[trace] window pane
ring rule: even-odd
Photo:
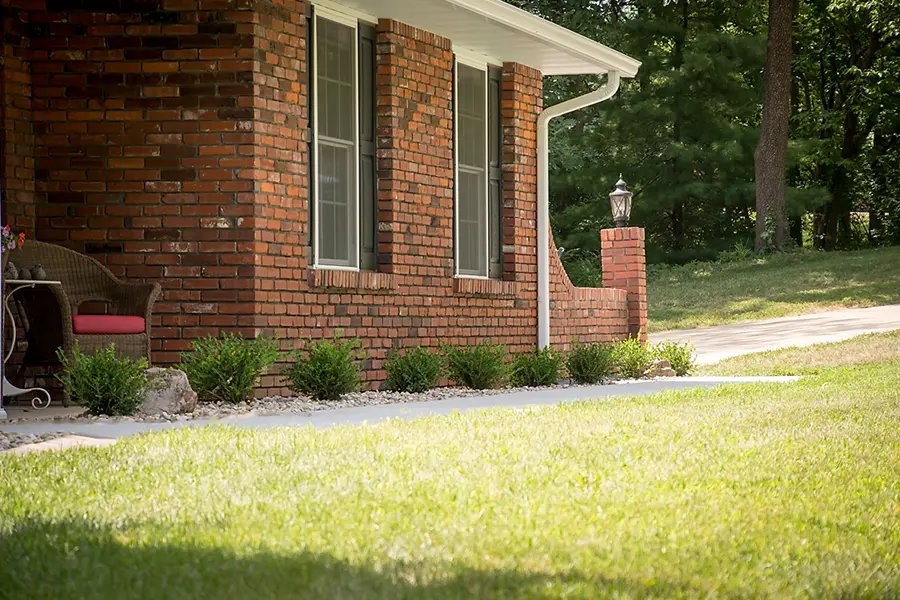
[[[354,233],[356,225],[355,213],[353,205],[353,190],[355,185],[354,160],[354,147],[347,145],[334,145],[320,142],[318,169],[319,199],[318,223],[319,257],[321,261],[334,263],[355,264]]]
[[[457,82],[456,99],[458,179],[457,184],[458,272],[462,274],[486,276],[488,272],[487,226],[487,169],[485,147],[487,135],[486,102],[486,72],[460,64],[457,68]]]
[[[486,134],[485,105],[486,99],[485,72],[465,65],[458,65],[458,88],[457,93],[458,115],[459,151],[458,161],[462,165],[483,168],[485,161],[485,138]]]
[[[354,63],[356,48],[355,32],[352,27],[323,19],[317,19],[317,74],[319,121],[319,134],[327,137],[349,141],[355,140],[355,117],[354,110],[355,86]]]
[[[458,213],[459,251],[459,272],[464,274],[477,275],[486,275],[487,262],[486,239],[485,196],[485,171],[470,170],[461,168],[459,174],[459,194],[457,207]]]
[[[355,28],[317,17],[316,60],[317,129],[316,134],[317,161],[316,166],[317,200],[316,211],[316,231],[319,263],[355,267],[358,263],[357,236],[357,156],[356,147],[357,135],[355,58],[357,50],[357,38]]]

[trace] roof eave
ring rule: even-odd
[[[500,0],[444,0],[449,3],[534,36],[549,44],[586,62],[596,65],[596,69],[564,69],[557,72],[545,72],[544,75],[585,74],[598,74],[615,70],[621,77],[628,78],[634,77],[641,65],[639,61],[559,25],[534,15]]]

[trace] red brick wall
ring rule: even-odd
[[[248,335],[277,334],[288,349],[307,337],[329,336],[338,331],[361,338],[370,356],[366,377],[372,384],[382,379],[381,361],[393,347],[491,339],[517,352],[533,347],[536,340],[536,124],[542,93],[540,73],[522,65],[504,64],[501,95],[503,134],[503,281],[453,278],[453,188],[452,41],[395,21],[383,20],[377,26],[378,272],[350,273],[309,268],[309,157],[305,6],[300,0],[123,0],[118,11],[65,10],[66,0],[48,0],[48,11],[32,13],[33,118],[38,237],[90,252],[127,279],[160,281],[165,289],[154,315],[154,361],[170,362],[198,336],[236,329]],[[554,344],[565,345],[574,338],[587,342],[622,336],[627,330],[626,294],[618,290],[573,289],[553,251],[551,270]],[[278,378],[270,375],[262,384],[268,390],[280,389]]]
[[[316,314],[307,307],[286,306],[308,287],[305,283],[309,240],[309,164],[306,63],[306,24],[304,3],[296,0],[261,0],[254,5],[256,10],[253,40],[254,52],[253,143],[248,148],[254,158],[254,168],[248,172],[253,184],[252,194],[248,194],[253,207],[253,215],[244,223],[253,229],[253,245],[246,257],[254,263],[252,281],[252,311],[240,317],[238,324],[256,333],[264,329],[288,340],[309,336],[311,332],[299,316]]]
[[[539,71],[520,65],[506,65],[503,76],[502,114],[504,130],[503,180],[504,212],[504,279],[527,282],[528,293],[536,299],[537,258],[537,121],[542,105],[542,77]],[[624,291],[612,289],[575,288],[571,283],[559,259],[551,234],[550,241],[551,344],[566,349],[574,341],[590,342],[624,337],[627,333],[627,316]]]
[[[381,20],[377,29],[376,70],[378,165],[379,269],[383,272],[418,278],[421,285],[431,278],[447,278],[453,275],[453,246],[446,241],[452,238],[453,214],[453,115],[452,46],[449,40],[395,21]]]
[[[638,336],[645,342],[647,338],[647,320],[645,241],[645,229],[634,227],[601,230],[601,251],[603,282],[605,288],[614,288],[627,291],[628,313],[628,335]]]
[[[165,290],[155,309],[155,360],[166,362],[177,359],[177,351],[188,348],[192,338],[239,325],[240,316],[252,313],[252,227],[245,220],[253,215],[253,72],[255,15],[244,0],[124,0],[103,12],[64,9],[78,3],[48,0],[48,12],[33,12],[33,69],[38,238],[88,252],[127,279],[159,281]]]
[[[559,259],[555,245],[551,240],[550,259],[551,265],[550,276],[551,298],[551,345],[562,348],[568,348],[572,342],[593,342],[627,337],[629,316],[626,291],[610,287],[598,288],[577,288],[572,285]]]
[[[503,178],[503,223],[504,279],[527,283],[535,295],[537,287],[537,227],[537,119],[542,107],[542,74],[531,68],[516,64],[504,65],[501,86],[501,115],[503,130],[502,174]]]
[[[39,8],[41,3],[22,0],[0,0],[0,81],[0,198],[3,204],[2,223],[11,227],[15,233],[24,232],[30,237],[34,229],[34,139],[31,120],[31,54],[29,28],[29,13],[25,7]]]

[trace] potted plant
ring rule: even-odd
[[[2,264],[1,269],[5,270],[9,260],[9,252],[25,243],[25,233],[14,234],[11,230],[8,224],[0,230],[0,256],[2,256]]]

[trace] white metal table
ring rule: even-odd
[[[8,279],[3,282],[9,286],[9,291],[3,296],[4,315],[12,327],[12,339],[9,349],[3,356],[4,366],[12,355],[16,347],[17,331],[16,323],[9,305],[9,301],[16,292],[22,289],[43,285],[61,285],[61,281],[29,280]],[[4,367],[2,380],[2,397],[0,397],[0,419],[7,419],[7,414],[2,404],[2,398],[18,396],[26,394],[36,394],[32,399],[32,406],[36,409],[47,408],[51,401],[50,393],[46,389],[37,387],[24,389],[16,387],[7,380]],[[46,397],[45,401],[39,396],[41,393]]]

